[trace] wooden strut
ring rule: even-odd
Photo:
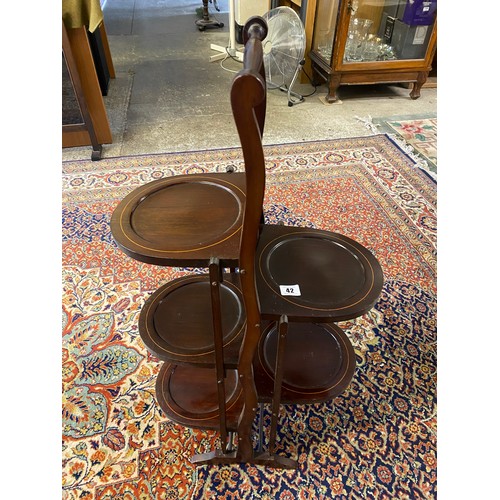
[[[297,462],[291,459],[274,454],[278,418],[281,399],[281,391],[283,376],[284,358],[288,320],[284,314],[280,319],[278,327],[279,332],[278,347],[275,364],[275,378],[272,408],[271,430],[267,452],[263,450],[263,419],[262,404],[259,422],[259,445],[256,456],[252,451],[249,459],[244,460],[239,450],[233,448],[233,433],[227,431],[226,412],[226,400],[224,380],[226,376],[223,353],[223,336],[221,316],[220,285],[223,280],[223,273],[218,259],[212,258],[209,265],[209,276],[211,287],[212,312],[214,329],[215,359],[219,413],[219,425],[221,448],[204,454],[197,454],[192,457],[191,462],[196,465],[224,463],[246,462],[283,468],[294,469],[298,466]]]
[[[215,354],[216,375],[219,410],[219,422],[222,449],[226,452],[227,444],[226,404],[225,381],[226,376],[226,372],[224,364],[222,324],[221,313],[220,286],[222,280],[222,274],[218,259],[212,257],[209,264],[209,273],[211,296]]]
[[[277,424],[281,399],[281,392],[284,368],[284,358],[286,343],[286,338],[288,327],[288,319],[286,315],[282,315],[279,322],[278,329],[279,336],[278,339],[278,345],[275,364],[275,371],[274,375],[275,379],[274,384],[272,406],[272,412],[270,433],[269,442],[269,452],[271,455],[274,451],[275,447]]]
[[[294,469],[298,467],[297,461],[281,456],[275,454],[277,426],[281,401],[281,393],[284,369],[284,359],[286,344],[286,338],[288,330],[288,319],[286,315],[281,315],[278,325],[278,344],[275,362],[273,396],[271,407],[271,422],[270,433],[267,452],[263,452],[263,405],[260,406],[259,433],[259,454],[254,461],[283,468]]]
[[[211,257],[209,265],[209,275],[211,295],[211,303],[214,337],[216,378],[217,384],[217,388],[219,415],[219,428],[221,444],[222,449],[206,454],[199,454],[195,455],[191,458],[192,463],[200,464],[209,462],[216,457],[221,457],[234,458],[232,446],[233,433],[228,433],[226,418],[226,396],[225,385],[226,371],[224,363],[223,338],[221,311],[220,286],[223,280],[223,274],[219,259]]]

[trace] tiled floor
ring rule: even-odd
[[[209,61],[210,56],[216,54],[211,48],[211,44],[225,46],[229,45],[228,12],[228,0],[219,1],[220,13],[215,12],[213,4],[209,4],[210,10],[225,24],[224,28],[198,30],[194,22],[198,19],[196,10],[201,8],[202,0],[107,0],[104,9],[104,18],[117,79],[111,80],[108,94],[104,99],[113,136],[113,144],[103,145],[103,158],[148,153],[231,147],[239,145],[229,103],[229,90],[234,73],[242,65],[230,59],[222,63]],[[345,86],[339,90],[340,102],[328,105],[320,98],[328,92],[324,84],[302,103],[289,108],[286,95],[278,90],[269,91],[267,120],[264,141],[268,144],[365,135],[372,134],[358,118],[437,114],[437,88],[424,88],[419,99],[414,101],[409,98],[409,89],[396,85],[383,85]],[[88,159],[89,147],[63,149],[63,159]],[[307,96],[315,90],[307,83],[298,85],[293,89]]]

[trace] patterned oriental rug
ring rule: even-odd
[[[388,118],[373,118],[369,116],[356,118],[375,134],[385,133],[393,140],[416,162],[418,166],[434,179],[437,180],[437,118],[434,116],[396,116]]]
[[[268,168],[265,212],[267,221],[337,231],[359,241],[375,253],[383,268],[386,282],[380,299],[370,314],[341,324],[355,347],[357,366],[352,382],[343,394],[328,403],[282,407],[278,429],[278,451],[299,461],[299,470],[287,471],[243,464],[193,467],[189,459],[193,454],[211,450],[217,441],[217,433],[188,429],[168,420],[156,404],[154,385],[161,363],[147,352],[138,333],[138,316],[145,299],[162,284],[194,270],[155,267],[132,260],[116,248],[108,226],[113,209],[129,191],[151,180],[178,174],[223,171],[231,164],[240,172],[243,168],[239,149],[181,153],[69,162],[63,164],[63,322],[62,486],[64,499],[333,499],[429,499],[437,497],[436,340],[436,185],[386,134],[360,138],[265,147]]]
[[[406,120],[386,121],[387,125],[397,134],[416,150],[419,154],[423,156],[428,163],[429,167],[433,172],[437,172],[437,118],[427,118],[418,120]]]

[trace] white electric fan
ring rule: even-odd
[[[270,10],[263,16],[268,25],[268,33],[263,45],[263,57],[266,73],[266,78],[269,88],[278,88],[288,93],[288,106],[304,101],[304,97],[292,91],[293,87],[301,67],[304,63],[305,43],[306,43],[304,26],[300,18],[292,8],[282,6]]]

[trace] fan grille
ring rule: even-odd
[[[305,52],[305,30],[302,22],[300,18],[292,8],[288,7],[278,7],[269,11],[263,16],[268,25],[268,34],[264,42],[263,48],[264,54],[264,62],[266,73],[266,79],[269,85],[290,87],[298,71]]]

